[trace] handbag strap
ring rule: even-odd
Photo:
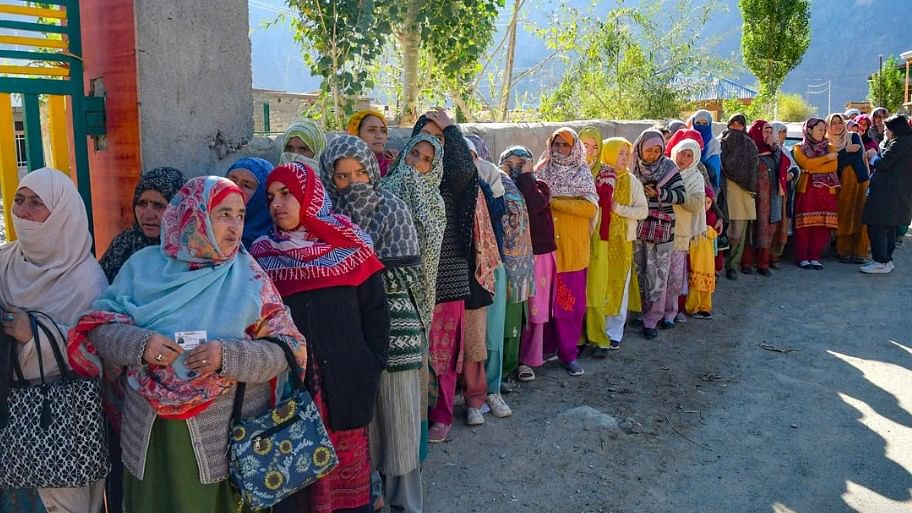
[[[290,378],[289,383],[294,390],[304,387],[301,377],[303,371],[295,359],[290,347],[285,342],[277,338],[268,337],[261,339],[275,344],[279,346],[282,350],[289,368]],[[246,388],[246,383],[242,382],[238,382],[236,388],[232,411],[232,425],[240,421],[242,417],[242,410],[244,399],[244,395]]]
[[[71,379],[73,377],[65,359],[60,349],[59,345],[55,340],[55,335],[47,325],[39,319],[42,317],[46,318],[51,325],[55,327],[56,335],[60,337],[60,341],[66,343],[66,337],[63,332],[54,320],[48,315],[39,311],[34,310],[28,312],[32,317],[39,330],[45,335],[51,346],[54,357],[61,375],[65,378]]]
[[[3,330],[0,328],[0,428],[4,427],[7,423],[9,419],[9,396],[11,392],[13,379],[13,369],[18,368],[18,359],[15,346],[16,341]]]

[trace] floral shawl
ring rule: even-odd
[[[68,357],[73,371],[85,377],[102,376],[116,393],[124,376],[126,385],[144,397],[159,417],[173,419],[188,419],[203,411],[234,383],[216,374],[199,374],[185,366],[185,352],[170,367],[136,366],[115,369],[101,359],[87,335],[98,326],[111,323],[132,324],[171,337],[179,330],[205,330],[209,340],[261,339],[267,337],[281,338],[290,348],[301,367],[307,363],[304,339],[285,310],[281,297],[260,266],[240,245],[229,254],[222,253],[215,238],[209,213],[230,194],[242,192],[232,182],[222,177],[195,177],[187,182],[173,198],[162,219],[162,247],[147,247],[135,254],[123,267],[114,282],[92,305],[92,311],[82,317],[69,334]],[[107,405],[117,424],[119,407],[109,396]]]
[[[548,184],[553,197],[576,197],[588,200],[597,206],[598,200],[593,177],[589,168],[585,161],[585,153],[579,138],[574,130],[565,127],[557,130],[548,138],[545,150],[535,168],[537,177]],[[552,143],[556,137],[565,137],[573,140],[571,153],[567,156],[552,155],[551,148]]]

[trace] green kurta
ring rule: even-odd
[[[128,471],[124,471],[124,513],[237,513],[240,499],[234,492],[228,479],[212,484],[201,484],[198,467],[186,421],[157,418],[154,422],[145,464],[144,479],[140,481]]]

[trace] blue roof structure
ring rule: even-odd
[[[691,95],[690,100],[695,101],[703,101],[720,100],[736,98],[739,99],[754,99],[759,93],[754,90],[727,79],[714,77],[709,77],[708,81],[705,86],[697,90]]]

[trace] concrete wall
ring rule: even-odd
[[[468,123],[460,125],[465,134],[478,134],[486,143],[493,159],[497,159],[500,153],[509,146],[516,144],[526,146],[537,156],[544,151],[547,138],[560,127],[568,126],[578,131],[589,124],[600,128],[603,138],[618,136],[624,137],[633,142],[642,131],[655,125],[655,121],[648,120],[615,122],[599,120],[588,120],[563,123],[518,123],[514,124]],[[237,154],[219,163],[218,170],[223,174],[233,161],[243,156],[254,156],[263,158],[274,163],[278,162],[279,150],[276,136],[257,136],[252,139],[250,144],[239,150]],[[388,147],[396,149],[402,148],[411,136],[411,129],[403,128],[391,128]]]
[[[512,145],[526,146],[537,157],[544,152],[547,139],[556,129],[567,126],[577,131],[588,125],[599,127],[604,138],[620,136],[632,142],[645,130],[654,126],[660,122],[652,120],[622,121],[586,120],[562,123],[466,123],[460,125],[464,133],[479,135],[488,145],[492,161],[496,161],[503,150]],[[236,154],[218,164],[218,173],[223,173],[234,161],[243,156],[251,156],[263,158],[277,164],[280,152],[276,136],[257,136]],[[411,136],[411,129],[401,128],[391,128],[388,148],[401,149]],[[724,123],[714,123],[714,133],[718,136],[725,127]],[[333,137],[332,132],[328,137]]]
[[[207,174],[217,170],[221,161],[247,144],[253,135],[253,105],[252,100],[251,45],[249,37],[248,4],[246,0],[220,0],[216,2],[202,2],[182,0],[135,0],[137,62],[140,112],[140,131],[143,169],[169,165],[182,169],[189,175]]]

